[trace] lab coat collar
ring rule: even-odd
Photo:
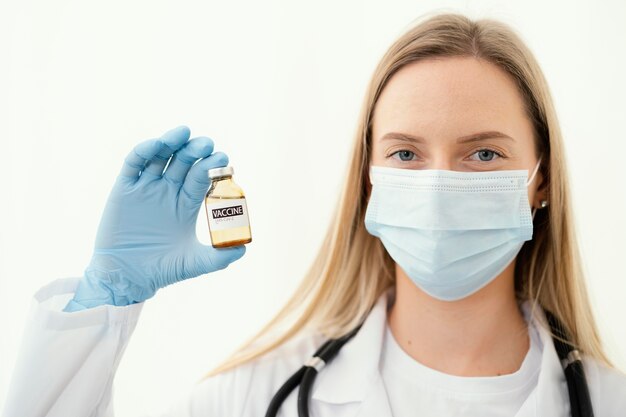
[[[535,323],[535,327],[538,331],[543,348],[542,355],[541,366],[536,389],[532,391],[528,399],[522,406],[516,416],[521,417],[542,415],[559,416],[571,416],[570,407],[570,402],[566,378],[551,335],[549,325],[544,312],[538,303],[535,309],[531,316]],[[531,311],[531,302],[525,301],[521,306],[527,311]]]
[[[379,364],[387,314],[388,298],[394,294],[389,290],[381,295],[365,320],[362,326],[355,336],[343,346],[337,355],[317,376],[312,392],[312,400],[317,400],[337,404],[363,401],[367,393],[373,389],[381,379],[379,371]],[[377,414],[381,417],[385,414]]]
[[[395,293],[393,286],[380,296],[357,334],[348,342],[343,347],[329,365],[322,370],[317,377],[312,392],[312,403],[318,402],[343,406],[346,413],[341,413],[341,408],[334,407],[337,416],[341,415],[365,417],[392,417],[391,411],[386,392],[379,369],[383,340],[387,317],[387,310]],[[561,416],[570,416],[570,407],[566,381],[550,333],[545,314],[539,305],[531,312],[531,303],[527,301],[522,304],[522,308],[532,313],[531,317],[535,322],[543,348],[541,366],[537,387],[531,393],[515,417],[527,417],[540,415]]]

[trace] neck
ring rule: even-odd
[[[462,376],[495,376],[513,373],[519,369],[529,349],[528,327],[515,299],[513,273],[514,261],[503,272],[486,286],[472,295],[457,301],[442,301],[429,296],[415,285],[400,267],[396,267],[395,301],[388,314],[388,320],[391,332],[404,351],[423,365],[448,374]]]

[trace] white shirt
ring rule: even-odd
[[[114,417],[113,381],[118,366],[140,317],[143,303],[121,307],[105,305],[76,312],[62,312],[63,307],[78,285],[79,277],[56,280],[40,289],[34,296],[31,313],[27,322],[2,417]],[[263,416],[272,397],[288,378],[302,366],[326,339],[318,334],[303,333],[261,357],[198,383],[183,398],[173,398],[171,407],[149,417],[256,417]],[[385,331],[387,296],[382,293],[360,330],[319,373],[311,390],[310,411],[311,417],[394,417],[379,369]],[[543,347],[539,377],[536,385],[515,417],[570,417],[569,397],[563,371],[550,336],[544,327],[537,326]],[[622,417],[626,408],[626,375],[583,354],[583,361],[596,417]],[[288,396],[279,413],[278,417],[297,417],[297,389]],[[119,404],[115,409],[115,417],[144,417],[129,414]],[[406,401],[410,409],[412,399],[405,395],[394,401],[394,408]],[[535,319],[545,324],[545,318],[540,308]],[[145,389],[138,375],[137,390]],[[415,412],[416,416],[427,415]],[[486,414],[473,414],[482,417]]]
[[[421,417],[458,416],[505,417],[515,416],[536,386],[541,367],[542,343],[533,322],[530,322],[529,329],[530,346],[520,367],[516,372],[500,376],[470,377],[447,374],[424,365],[407,354],[397,342],[389,326],[385,326],[385,334],[381,356],[381,373],[388,396],[393,417],[413,417],[417,415]],[[529,322],[529,303],[525,302],[522,307],[525,320]]]

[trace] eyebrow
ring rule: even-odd
[[[485,132],[475,133],[457,138],[457,143],[464,143],[480,141],[490,139],[502,139],[514,141],[513,138],[499,131],[487,131]],[[387,132],[381,139],[381,141],[386,140],[398,140],[419,143],[424,143],[425,141],[423,137],[413,135],[405,133],[393,132]]]
[[[479,141],[489,139],[504,139],[514,141],[513,138],[501,132],[495,131],[485,131],[487,132],[482,132],[469,135],[461,137],[457,139],[457,143],[463,143]]]

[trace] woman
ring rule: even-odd
[[[445,14],[432,17],[411,28],[390,47],[373,74],[361,115],[349,169],[335,217],[315,262],[295,294],[275,318],[229,360],[207,375],[184,400],[177,401],[164,416],[257,416],[279,412],[286,416],[304,415],[303,403],[313,416],[555,416],[578,415],[573,400],[563,368],[580,369],[579,352],[595,416],[619,416],[626,410],[626,377],[612,366],[601,345],[579,265],[561,135],[546,82],[532,54],[509,28],[492,20],[472,21],[460,15]],[[189,129],[180,126],[157,139],[141,143],[129,154],[114,186],[101,221],[92,261],[81,278],[58,280],[39,291],[5,410],[5,416],[112,416],[111,387],[114,373],[145,301],[165,285],[224,268],[246,252],[243,246],[217,250],[200,244],[195,237],[195,220],[208,186],[207,169],[229,164],[226,155],[213,152],[213,142],[207,138],[189,139]],[[344,344],[326,368],[317,359],[307,363],[320,372],[298,405],[298,390],[284,391],[284,403],[272,402],[272,397],[327,339],[343,338]],[[560,361],[560,349],[565,341],[576,351]],[[66,304],[51,306],[65,294],[73,298]],[[552,317],[560,326],[551,332]]]

